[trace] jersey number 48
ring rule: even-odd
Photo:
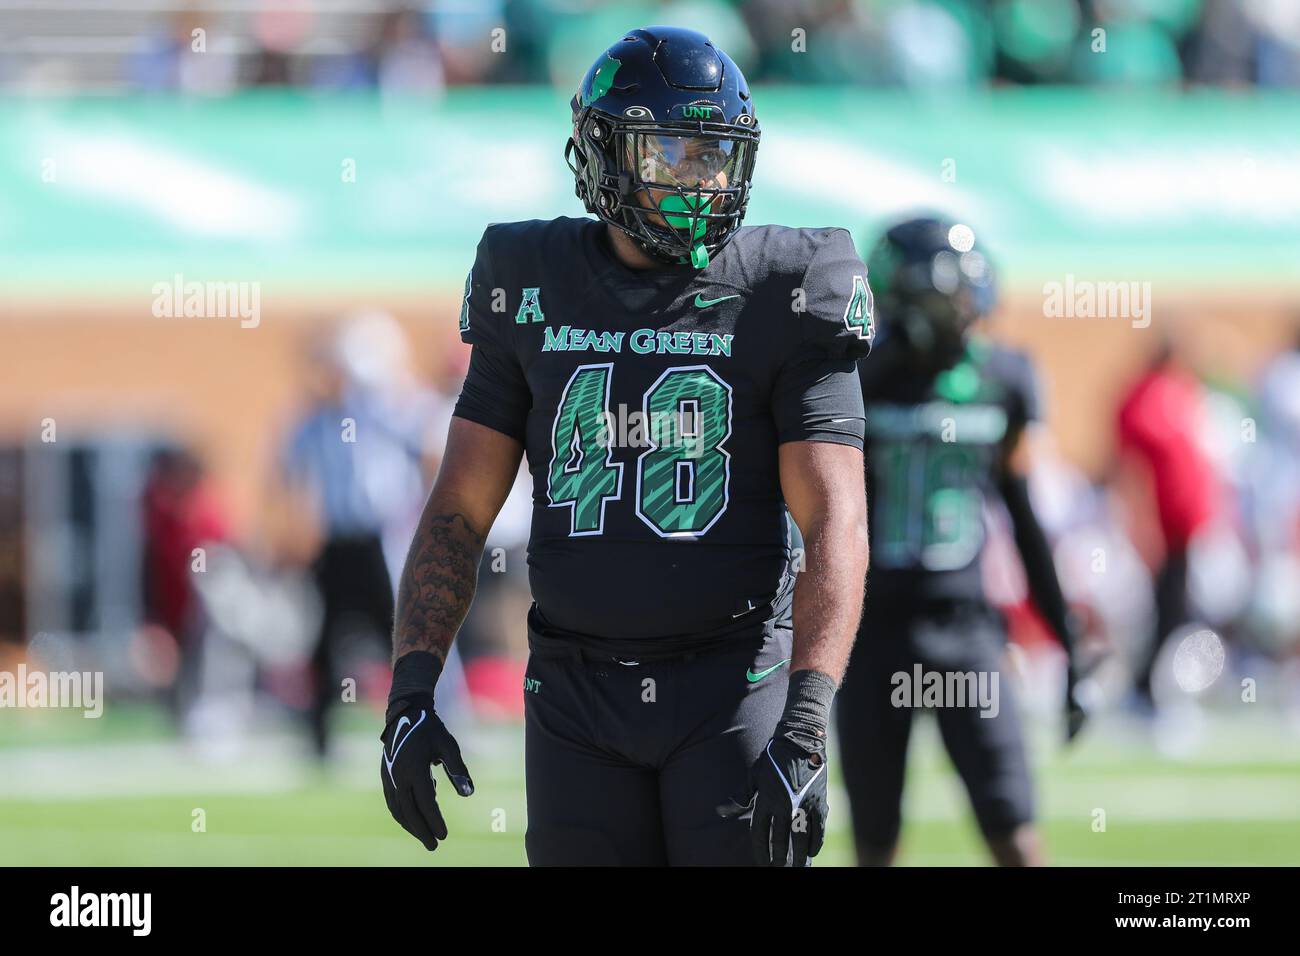
[[[730,455],[721,447],[731,435],[732,388],[706,365],[667,368],[643,394],[641,421],[621,437],[610,409],[613,363],[579,366],[571,376],[561,397],[552,430],[552,453],[548,477],[549,506],[571,508],[571,537],[603,533],[606,502],[622,497],[623,464],[613,460],[614,445],[621,438],[645,448],[637,458],[636,515],[660,537],[696,537],[707,532],[728,507]]]

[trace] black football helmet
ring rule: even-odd
[[[874,298],[882,345],[889,340],[906,352],[909,363],[916,371],[937,373],[955,365],[965,353],[967,333],[973,323],[991,310],[997,299],[993,266],[978,244],[971,227],[934,216],[904,220],[887,230],[868,255],[868,279]]]
[[[566,146],[566,159],[575,177],[575,191],[590,212],[633,237],[645,252],[665,262],[688,263],[700,270],[735,235],[744,216],[760,133],[746,79],[733,61],[698,31],[668,27],[649,27],[629,32],[596,59],[572,101],[573,134]]]

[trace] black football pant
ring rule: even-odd
[[[313,696],[308,715],[313,742],[318,756],[325,756],[328,748],[328,716],[333,704],[340,699],[339,653],[348,637],[361,634],[374,639],[387,650],[393,625],[394,596],[381,541],[378,536],[332,537],[326,541],[312,568],[322,604],[322,617],[316,645],[312,655]]]
[[[1161,649],[1175,630],[1188,623],[1191,618],[1188,599],[1188,578],[1189,564],[1187,550],[1172,550],[1155,576],[1154,593],[1156,615],[1153,632],[1139,659],[1135,677],[1135,688],[1139,696],[1149,702],[1153,699],[1152,685],[1155,668]]]
[[[752,865],[748,813],[723,816],[719,807],[747,803],[749,770],[771,737],[785,704],[792,633],[787,624],[765,624],[760,632],[734,638],[721,648],[659,660],[635,662],[583,651],[530,631],[530,656],[525,680],[527,829],[526,848],[530,865]]]
[[[914,715],[913,698],[903,693],[915,682],[917,664],[926,673],[998,674],[995,717],[993,707],[955,706],[949,697],[933,709],[943,744],[968,793],[977,821],[986,839],[1002,838],[1033,818],[1032,788],[1011,675],[1003,671],[1005,626],[998,612],[979,603],[874,607],[868,604],[837,701],[836,718],[843,773],[848,793],[856,843],[859,849],[883,855],[896,845],[901,827],[901,808],[908,744]]]

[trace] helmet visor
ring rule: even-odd
[[[646,185],[670,188],[684,187],[688,190],[733,188],[741,178],[747,144],[742,141],[715,136],[680,136],[635,133],[625,138],[625,168]]]

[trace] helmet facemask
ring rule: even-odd
[[[929,290],[895,300],[893,321],[907,349],[910,362],[918,372],[937,373],[956,365],[965,353],[968,333],[979,317],[965,300],[970,297],[965,294],[947,295],[934,291]]]
[[[881,323],[882,338],[896,343],[914,372],[928,377],[958,365],[966,352],[971,328],[993,308],[996,295],[992,266],[982,251],[966,244],[960,251],[951,238],[955,226],[935,218],[909,220],[895,227],[877,242],[867,262]]]
[[[758,138],[751,115],[743,115],[738,123],[669,121],[617,118],[588,109],[579,114],[566,157],[578,181],[578,191],[590,211],[634,238],[646,252],[664,261],[703,267],[739,228],[745,211]]]

